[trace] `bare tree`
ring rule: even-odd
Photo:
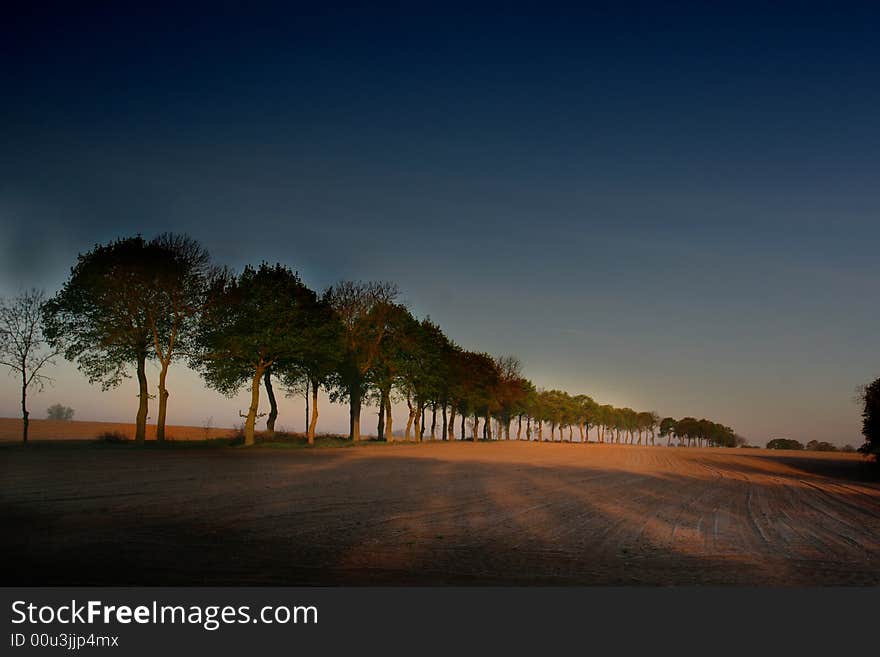
[[[53,363],[52,358],[59,353],[48,345],[42,330],[42,310],[46,297],[42,290],[31,289],[13,298],[0,300],[0,364],[9,368],[11,373],[21,377],[21,406],[23,423],[22,434],[23,443],[28,442],[29,412],[27,408],[27,392],[30,387],[35,386],[40,391],[52,380],[41,372],[44,366]]]

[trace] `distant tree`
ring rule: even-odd
[[[838,451],[838,448],[834,445],[825,441],[821,441],[811,440],[806,444],[805,449],[809,451]]]
[[[47,408],[47,419],[59,421],[70,421],[74,416],[74,409],[57,403]]]
[[[316,294],[303,284],[296,273],[277,263],[274,267],[263,262],[257,270],[248,265],[238,277],[222,276],[213,281],[205,310],[200,315],[191,364],[200,370],[207,383],[222,393],[232,397],[245,383],[250,382],[251,402],[245,417],[245,445],[252,445],[255,441],[254,430],[259,408],[260,386],[265,373],[271,367],[283,367],[303,358],[310,337],[310,323],[315,320]]]
[[[734,438],[734,446],[740,448],[744,447],[748,447],[748,440],[744,437],[735,433]]]
[[[45,304],[44,291],[33,289],[8,299],[0,299],[0,364],[8,368],[11,373],[20,379],[23,444],[28,442],[29,414],[27,406],[27,393],[31,386],[41,390],[52,380],[42,372],[44,367],[52,363],[57,351],[49,342],[43,332],[42,311]]]
[[[866,441],[859,451],[877,458],[880,453],[880,377],[864,388],[860,395],[863,406],[862,416],[863,420],[862,433]]]
[[[857,451],[855,447],[850,444],[846,444],[842,449],[841,447],[841,451],[847,453],[852,453]]]
[[[145,283],[152,265],[146,242],[137,236],[94,247],[90,252],[80,255],[61,291],[44,304],[43,314],[46,336],[52,346],[61,350],[66,359],[73,361],[92,383],[100,382],[103,390],[118,386],[128,375],[127,368],[133,363],[136,367],[139,403],[136,419],[135,441],[142,444],[145,439],[149,397],[145,363],[152,353],[153,337],[149,320],[150,292]]]
[[[661,437],[667,437],[667,446],[671,446],[671,441],[676,432],[676,427],[677,423],[675,419],[671,417],[666,417],[661,420],[659,426],[659,433]]]
[[[766,447],[767,449],[788,450],[803,450],[804,448],[803,444],[798,441],[793,439],[778,438],[768,441]]]

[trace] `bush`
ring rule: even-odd
[[[129,442],[130,440],[125,434],[119,431],[106,431],[99,434],[96,438],[96,442],[115,444]]]
[[[72,420],[74,413],[74,409],[57,403],[47,408],[47,419],[52,420],[67,421]]]
[[[838,451],[838,448],[834,445],[825,441],[821,441],[811,440],[806,445],[805,449],[813,451]]]

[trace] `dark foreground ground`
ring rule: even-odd
[[[482,444],[426,444],[314,450],[209,448],[137,449],[127,445],[45,444],[0,447],[0,565],[3,585],[281,584],[286,585],[605,584],[880,585],[880,484],[867,480],[868,468],[857,455],[782,454],[753,450],[711,450],[514,442]]]

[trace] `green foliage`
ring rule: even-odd
[[[257,371],[276,364],[282,367],[302,361],[315,348],[313,343],[325,328],[327,308],[318,301],[315,293],[304,285],[296,273],[279,264],[273,266],[263,263],[257,269],[247,265],[239,277],[223,276],[217,278],[209,291],[207,306],[201,316],[195,335],[192,365],[200,371],[209,386],[228,396],[236,394],[243,384],[252,381]]]
[[[149,318],[149,273],[153,266],[151,254],[143,237],[137,236],[95,246],[93,250],[80,255],[61,291],[45,304],[43,314],[46,337],[52,346],[60,349],[67,360],[74,361],[91,383],[100,383],[105,390],[116,386],[128,375],[126,368],[140,358],[146,358],[150,352],[152,341]]]
[[[804,448],[803,444],[798,441],[793,439],[778,438],[768,441],[766,447],[767,449],[788,450],[803,450]]]
[[[805,449],[809,451],[829,451],[833,452],[838,450],[837,446],[827,442],[821,441],[811,440],[805,445]]]

